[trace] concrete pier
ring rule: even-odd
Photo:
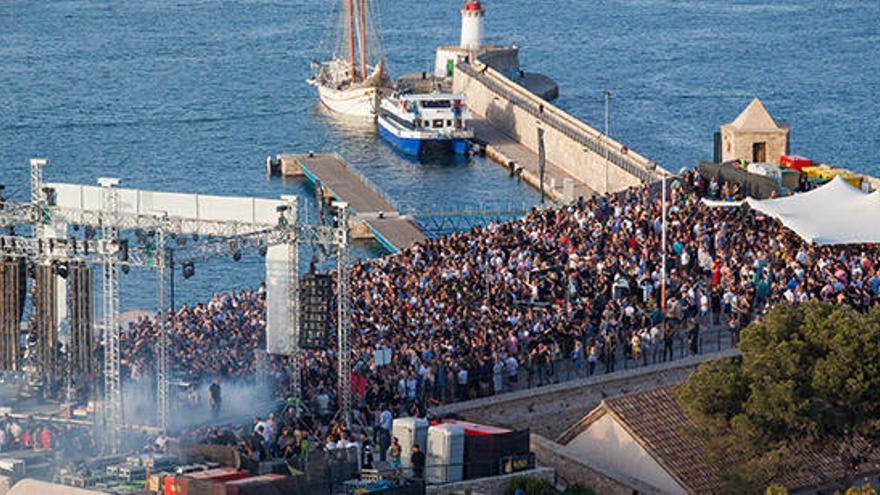
[[[369,185],[367,181],[353,172],[339,155],[334,153],[281,154],[274,160],[267,160],[267,170],[270,175],[297,176],[305,176],[317,187],[322,188],[325,197],[347,202],[353,211],[355,222],[353,233],[369,234],[389,252],[395,253],[427,239],[410,218],[397,212],[390,202],[377,190]]]
[[[508,168],[512,174],[517,175],[536,189],[540,189],[540,175],[538,154],[496,128],[484,119],[476,119],[470,122],[477,139],[485,144],[486,157]],[[580,197],[588,198],[596,192],[585,183],[562,168],[549,160],[545,160],[544,186],[546,197],[555,202],[569,202]]]
[[[454,67],[453,90],[466,95],[469,109],[496,129],[499,133],[484,132],[484,141],[498,152],[506,148],[510,154],[518,150],[510,142],[519,144],[536,155],[538,148],[538,129],[543,129],[547,163],[569,175],[581,187],[602,193],[614,192],[641,184],[660,180],[664,170],[652,161],[586,124],[518,84],[491,66],[479,60],[460,62]]]

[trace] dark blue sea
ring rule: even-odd
[[[0,4],[0,181],[21,200],[27,193],[27,159],[38,155],[50,158],[47,180],[92,183],[100,176],[119,176],[126,186],[174,191],[273,197],[294,193],[311,200],[313,191],[300,181],[265,177],[265,157],[279,153],[334,149],[396,201],[417,210],[460,210],[478,206],[535,204],[536,193],[484,159],[414,161],[398,155],[377,139],[375,130],[338,122],[321,111],[306,80],[328,20],[329,1],[212,0],[58,1],[3,0]],[[552,1],[486,0],[488,33],[492,42],[518,44],[525,69],[546,73],[561,84],[560,106],[598,127],[602,121],[602,90],[611,90],[611,135],[674,170],[711,158],[712,134],[719,124],[733,119],[755,95],[761,97],[774,117],[792,126],[791,145],[794,152],[864,172],[880,174],[880,105],[880,2],[874,0],[731,1],[727,0],[560,0]],[[458,0],[380,0],[380,22],[387,56],[395,74],[431,69],[435,45],[457,42],[459,25]],[[206,299],[212,291],[255,286],[263,277],[261,259],[254,254],[235,264],[230,259],[198,267],[195,278],[178,282],[177,302]],[[124,278],[123,308],[152,308],[153,287],[147,273],[134,272]],[[356,248],[357,256],[376,256],[382,252],[369,242]]]

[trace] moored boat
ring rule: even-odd
[[[438,148],[448,149],[457,154],[466,154],[469,141],[473,136],[473,131],[466,126],[471,115],[467,108],[464,95],[451,93],[407,94],[396,93],[390,97],[381,99],[377,116],[377,125],[381,136],[403,152],[417,156],[430,148]]]
[[[316,87],[321,103],[330,110],[344,115],[368,118],[375,116],[379,99],[392,93],[392,80],[382,60],[381,47],[367,0],[342,0],[335,33],[343,36],[335,36],[336,42],[328,61],[313,63],[314,74],[307,82]]]

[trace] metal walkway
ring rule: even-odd
[[[427,238],[409,217],[401,215],[390,202],[375,188],[368,184],[367,180],[353,172],[339,155],[334,153],[310,153],[310,154],[279,155],[282,170],[288,169],[295,164],[316,187],[321,187],[332,199],[347,202],[359,220],[367,226],[375,238],[384,248],[393,253],[397,253]]]

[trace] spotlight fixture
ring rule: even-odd
[[[67,279],[69,273],[68,268],[65,264],[59,264],[55,266],[55,271],[56,275],[57,275],[64,279]]]
[[[127,274],[129,273],[130,269],[129,265],[125,264],[122,264],[120,268],[122,272],[122,273]]]
[[[232,256],[234,261],[238,262],[239,261],[241,260],[242,256],[241,252],[239,251],[235,251]]]
[[[129,242],[126,238],[119,241],[119,259],[122,261],[129,261]]]
[[[45,196],[46,201],[47,205],[52,206],[56,206],[56,198],[55,189],[50,187],[44,187],[42,190]]]
[[[261,257],[265,257],[267,254],[267,248],[264,244],[264,246],[260,246],[259,251],[258,249],[259,254]]]
[[[193,262],[187,262],[182,265],[182,274],[184,279],[188,279],[195,275],[195,268]]]
[[[285,212],[289,209],[289,205],[278,205],[275,211],[279,213],[278,224],[279,227],[286,227],[288,223],[287,219],[285,216]]]

